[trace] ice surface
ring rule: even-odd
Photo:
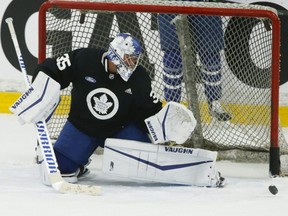
[[[93,160],[90,166],[91,174],[89,178],[83,179],[82,183],[102,185],[103,189],[103,195],[95,197],[86,195],[60,194],[49,187],[45,186],[40,183],[38,166],[34,162],[36,135],[33,125],[27,125],[21,126],[13,115],[5,114],[0,114],[0,131],[1,145],[0,168],[0,215],[31,216],[61,215],[74,216],[90,216],[94,215],[103,216],[155,216],[187,216],[232,216],[254,216],[259,215],[264,216],[273,214],[282,215],[287,215],[288,189],[288,181],[287,177],[271,179],[268,174],[268,164],[237,163],[226,161],[217,161],[217,168],[227,179],[227,185],[223,188],[205,188],[186,186],[173,186],[154,183],[139,183],[118,178],[107,176],[101,173],[101,156],[93,155]],[[269,184],[275,184],[280,192],[276,195],[272,195],[268,190]],[[287,138],[288,131],[284,132]]]

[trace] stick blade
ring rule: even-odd
[[[69,183],[65,181],[61,181],[53,184],[52,185],[56,190],[62,193],[66,193],[83,194],[95,196],[101,195],[101,187],[99,186],[91,185],[73,184]]]
[[[62,177],[59,171],[54,173],[47,174],[49,175],[49,178],[53,188],[57,191],[61,193],[66,193],[83,194],[95,196],[101,195],[101,188],[100,186],[90,185],[74,184],[66,182]]]

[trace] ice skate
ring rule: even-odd
[[[219,121],[227,121],[231,120],[231,115],[223,109],[219,101],[215,100],[216,101],[208,102],[209,110],[209,112],[211,116],[216,118]]]
[[[212,182],[211,187],[215,187],[220,188],[224,187],[226,183],[226,179],[222,176],[221,175],[221,174],[218,170],[215,174],[214,178],[212,178]]]
[[[86,176],[90,173],[90,170],[86,167],[90,164],[91,160],[90,158],[88,162],[86,165],[82,166],[75,171],[75,172],[67,174],[61,174],[64,180],[70,183],[77,183],[79,179],[80,179]]]

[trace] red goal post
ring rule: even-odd
[[[150,74],[153,81],[153,89],[161,99],[165,102],[164,92],[167,85],[164,72],[166,67],[163,63],[163,48],[161,44],[158,25],[160,15],[167,15],[176,14],[175,25],[177,32],[183,67],[182,71],[184,78],[180,85],[181,95],[181,102],[188,105],[193,111],[200,123],[187,146],[224,150],[244,150],[245,155],[249,151],[263,152],[265,156],[270,155],[270,172],[274,175],[278,175],[280,171],[279,155],[287,152],[285,140],[282,135],[278,117],[279,101],[280,29],[280,24],[277,11],[272,8],[262,6],[241,4],[157,0],[153,1],[145,0],[61,1],[51,0],[44,3],[39,10],[39,63],[48,57],[53,57],[61,55],[71,50],[83,47],[97,47],[106,49],[111,38],[121,31],[129,32],[140,39],[144,49],[144,53],[141,63]],[[191,17],[198,16],[205,17],[220,17],[222,24],[224,47],[220,52],[221,77],[221,102],[226,111],[230,113],[232,117],[229,123],[216,121],[209,114],[207,102],[207,94],[203,86],[203,75],[198,75],[203,65],[200,59],[199,49],[204,45],[199,44],[199,39],[207,25],[196,29],[200,32],[187,31],[191,26]],[[52,138],[56,139],[66,120],[69,109],[69,89],[63,91],[62,102],[49,124]],[[173,29],[169,29],[165,32],[168,40],[175,36],[171,33]],[[219,36],[210,34],[209,41]],[[175,57],[172,61],[178,62]],[[172,40],[167,43],[174,44]]]

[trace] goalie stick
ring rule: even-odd
[[[48,131],[46,124],[44,120],[43,120],[36,123],[35,126],[37,130],[37,137],[38,141],[43,157],[47,170],[48,176],[53,188],[57,191],[63,193],[75,193],[93,195],[100,195],[101,191],[101,187],[99,186],[88,185],[76,184],[72,184],[65,181],[62,177],[58,169],[58,165],[56,159],[51,141],[49,136]],[[13,19],[10,17],[5,20],[8,26],[17,56],[20,67],[28,88],[31,85],[30,81],[26,71],[26,69],[23,58],[21,53],[16,34],[13,24]]]

